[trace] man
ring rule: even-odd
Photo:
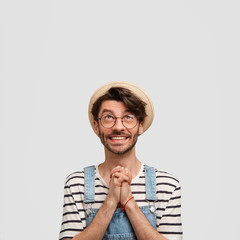
[[[108,239],[137,239],[182,240],[182,235],[181,216],[180,209],[181,205],[180,200],[180,186],[178,181],[171,175],[143,164],[136,156],[135,147],[138,137],[149,128],[153,120],[153,105],[148,95],[136,85],[126,82],[112,82],[98,89],[93,95],[89,104],[89,120],[94,131],[98,136],[104,146],[105,154],[105,160],[101,165],[87,167],[82,171],[74,173],[67,177],[65,187],[63,218],[61,230],[59,239],[87,240]]]

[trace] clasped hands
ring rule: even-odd
[[[126,168],[119,166],[118,166],[113,169],[112,170],[110,174],[110,180],[108,197],[117,205],[119,202],[122,206],[123,205],[127,202],[128,199],[132,197],[131,186],[130,186],[132,179],[132,175],[130,171]]]

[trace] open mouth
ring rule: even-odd
[[[128,138],[129,137],[121,136],[122,137],[118,136],[114,136],[112,137],[108,137],[112,140],[124,140]]]
[[[127,142],[129,138],[128,136],[117,136],[111,135],[113,136],[109,136],[109,139],[111,143],[116,144],[123,144]]]

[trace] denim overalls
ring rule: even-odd
[[[121,239],[128,240],[135,240],[136,238],[135,234],[126,213],[123,213],[121,208],[117,208],[107,229],[103,238],[103,240],[117,240]],[[146,201],[149,203],[148,206],[139,207],[152,226],[156,229],[156,209],[154,203],[156,200],[156,188],[155,169],[146,165],[145,166]],[[84,202],[86,206],[91,206],[92,203],[94,203],[95,185],[95,166],[92,166],[85,168],[85,198]],[[87,207],[86,210],[86,225],[88,226],[92,221],[99,209],[95,209]]]

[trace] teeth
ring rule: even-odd
[[[111,139],[116,140],[122,140],[127,138],[125,137],[111,137]]]

